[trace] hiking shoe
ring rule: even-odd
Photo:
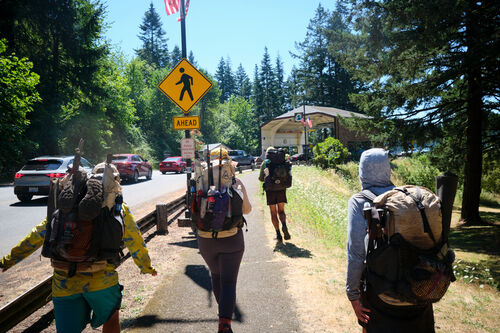
[[[87,191],[85,197],[81,200],[79,204],[78,215],[80,219],[86,221],[90,221],[97,217],[100,213],[103,201],[103,190],[102,183],[98,179],[92,178],[86,182],[87,187]]]
[[[223,329],[218,331],[218,333],[233,333],[233,332],[230,326],[226,324],[227,325],[224,325]]]
[[[282,229],[285,241],[286,240],[292,239],[291,238],[291,237],[288,231],[287,227],[283,227]]]

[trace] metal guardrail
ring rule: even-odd
[[[6,332],[28,317],[33,313],[45,305],[50,302],[52,290],[52,276],[48,276],[47,278],[25,293],[4,306],[0,310],[0,332]],[[184,195],[164,205],[158,205],[156,210],[149,213],[147,215],[136,221],[136,223],[141,233],[144,234],[155,226],[160,229],[160,222],[165,222],[168,227],[179,215],[183,213],[187,203]],[[158,221],[158,214],[159,206],[166,206],[166,209],[163,209],[163,216],[167,221]],[[120,264],[131,256],[127,255],[120,260]],[[169,219],[169,215],[175,215]],[[160,233],[165,233],[165,229]],[[165,228],[164,223],[162,228]]]

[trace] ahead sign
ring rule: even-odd
[[[160,90],[175,103],[178,107],[182,109],[185,114],[188,114],[191,109],[204,95],[212,86],[212,83],[187,60],[184,57],[163,80],[158,86],[159,91]]]
[[[184,116],[182,117],[173,117],[173,126],[174,130],[181,130],[196,129],[200,129],[200,117],[198,116]]]

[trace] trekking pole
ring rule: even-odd
[[[222,162],[222,148],[220,148],[219,151],[219,166],[218,183],[218,189],[220,193],[222,187],[221,186],[221,178]]]
[[[83,149],[84,141],[82,137],[79,142],[78,146],[75,150],[75,156],[74,156],[72,172],[73,177],[72,181],[73,185],[73,204],[76,200],[77,195],[77,191],[79,187],[80,177],[81,175],[78,173],[81,157],[83,153]]]

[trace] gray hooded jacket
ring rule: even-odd
[[[363,210],[364,204],[367,200],[359,193],[351,197],[348,204],[348,223],[347,246],[347,266],[346,289],[347,296],[350,301],[359,299],[360,295],[360,282],[365,263],[364,262],[366,254],[365,241],[367,234],[368,225],[363,215]],[[376,195],[379,195],[395,187],[390,180],[390,165],[387,151],[380,148],[374,148],[363,152],[361,156],[359,167],[359,178],[362,185],[362,189],[368,189]]]

